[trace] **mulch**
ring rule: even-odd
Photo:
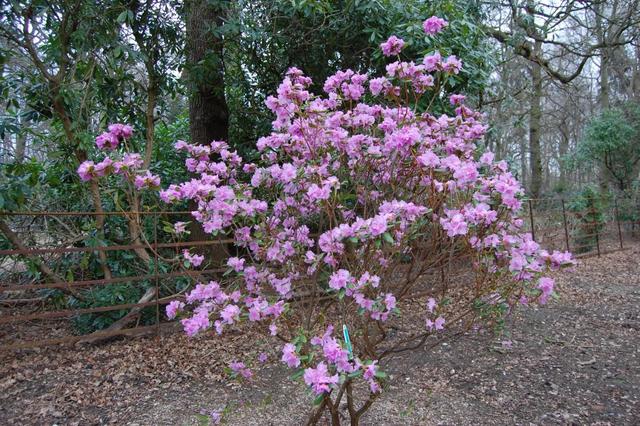
[[[444,425],[561,424],[640,425],[640,245],[625,251],[582,260],[575,269],[557,274],[560,299],[545,306],[521,309],[509,319],[508,334],[501,336],[480,332],[443,344],[432,350],[408,353],[396,359],[389,368],[389,386],[361,423],[376,425]],[[303,420],[313,398],[300,384],[288,380],[289,371],[280,366],[278,354],[270,353],[270,360],[250,383],[242,385],[228,379],[224,368],[234,359],[256,359],[260,352],[270,350],[268,342],[247,330],[221,338],[203,337],[189,340],[179,332],[159,338],[153,337],[8,353],[0,354],[0,424],[35,424],[82,425],[96,424],[167,425],[199,424],[199,412],[224,409],[224,423],[237,425],[298,425]]]

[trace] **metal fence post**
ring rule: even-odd
[[[617,198],[614,198],[614,211],[618,232],[619,241],[620,249],[623,249],[623,239],[622,235],[620,222],[619,217],[619,213],[617,201]]]
[[[156,319],[156,335],[158,339],[160,336],[160,319],[159,296],[159,278],[158,261],[159,257],[158,252],[158,234],[157,230],[158,224],[158,213],[154,211],[153,218],[154,218],[153,223],[154,245],[153,249],[154,255],[154,267],[155,285]]]
[[[599,235],[598,222],[594,220],[595,228],[596,245],[597,251],[597,256],[600,257],[601,255],[600,245],[599,240]]]
[[[536,241],[535,234],[534,215],[533,214],[532,200],[530,198],[528,201],[530,217],[530,221],[532,238],[535,242],[535,239]]]
[[[567,219],[565,203],[564,199],[561,199],[562,208],[563,220],[565,238],[566,250],[570,251],[569,237],[568,230]]]

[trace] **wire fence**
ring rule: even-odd
[[[175,324],[166,320],[163,307],[171,301],[182,297],[195,281],[207,281],[219,277],[224,270],[222,262],[205,264],[201,271],[189,270],[175,260],[182,249],[194,247],[210,259],[220,259],[232,241],[200,234],[201,238],[178,242],[166,228],[174,221],[190,219],[190,212],[106,212],[101,215],[107,219],[104,232],[110,232],[109,245],[93,227],[99,214],[92,212],[36,212],[0,213],[0,230],[4,239],[0,248],[0,347],[4,350],[30,349],[43,346],[100,340],[115,337],[154,333],[159,336],[164,332],[175,329]],[[577,257],[598,255],[625,249],[640,236],[640,222],[636,221],[637,210],[620,212],[617,200],[603,211],[572,208],[562,198],[524,200],[522,216],[524,229],[530,231],[534,239],[548,250],[569,250]],[[135,239],[117,238],[118,229],[130,227],[133,222],[138,230]],[[88,322],[93,333],[80,334]]]
[[[601,209],[592,206],[585,208],[578,208],[574,205],[568,204],[563,198],[545,198],[524,200],[521,217],[527,222],[524,227],[532,234],[534,240],[548,250],[564,250],[572,252],[575,257],[599,256],[603,254],[625,249],[633,241],[640,237],[640,223],[636,206],[627,206],[627,211],[623,212],[619,207],[619,200],[614,200]]]
[[[179,241],[173,239],[171,233],[162,231],[170,222],[190,219],[190,212],[106,212],[100,215],[93,212],[36,212],[0,213],[0,229],[5,239],[0,254],[0,347],[4,350],[26,349],[49,345],[101,340],[106,338],[154,333],[159,336],[164,330],[172,329],[172,323],[164,321],[164,306],[171,301],[181,297],[193,281],[211,280],[226,269],[210,264],[197,271],[187,269],[176,260],[181,249],[194,248],[206,254],[221,248],[232,241],[220,238]],[[134,224],[137,231],[135,241],[122,241],[108,245],[98,232],[90,229],[98,215],[109,218],[105,225],[120,229]],[[79,334],[83,327],[97,330],[87,334]]]

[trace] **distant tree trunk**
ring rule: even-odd
[[[599,78],[600,82],[599,93],[599,107],[600,111],[607,110],[610,106],[610,94],[609,73],[608,69],[609,65],[609,55],[608,48],[602,48],[600,69],[599,70]]]
[[[154,74],[149,74],[149,86],[147,90],[147,100],[145,116],[146,128],[146,138],[145,153],[143,165],[144,168],[148,168],[150,164],[153,156],[155,133],[155,109],[157,105],[158,91],[158,85]]]
[[[529,134],[530,174],[531,178],[530,191],[533,198],[540,198],[543,181],[543,174],[541,156],[541,123],[542,109],[543,83],[541,66],[533,61],[531,70],[532,82],[532,93],[529,117]],[[540,55],[543,44],[539,41],[535,41],[535,49],[536,55]]]
[[[186,4],[187,12],[186,18],[187,80],[189,89],[189,120],[191,143],[198,144],[208,144],[214,140],[227,140],[229,123],[228,110],[225,96],[224,73],[224,41],[218,30],[222,25],[228,5],[228,1],[188,0]],[[207,254],[213,263],[221,263],[228,255],[227,249],[223,244],[209,247]],[[198,224],[192,223],[190,230],[191,241],[204,240],[209,237]],[[195,204],[189,207],[195,210]]]
[[[568,188],[567,175],[566,167],[563,163],[563,159],[567,154],[569,150],[569,133],[568,124],[564,120],[559,128],[561,136],[559,145],[558,149],[559,163],[560,172],[559,181],[559,186],[562,192],[566,192]]]
[[[515,134],[517,142],[518,140],[520,151],[520,163],[521,175],[520,180],[523,186],[526,187],[528,186],[528,178],[527,151],[528,151],[527,146],[526,135],[525,130],[523,126],[518,125],[515,129]]]
[[[598,103],[598,110],[602,112],[610,107],[610,102],[609,73],[608,69],[609,63],[609,48],[605,46],[607,41],[602,18],[603,11],[602,4],[596,3],[596,14],[595,18],[596,24],[596,35],[599,41],[603,46],[600,50],[599,84]],[[600,165],[598,173],[598,181],[600,189],[604,192],[608,189],[609,174],[604,165]]]
[[[26,149],[26,135],[20,130],[16,136],[15,156],[14,160],[16,164],[21,164],[24,162]]]
[[[635,46],[635,59],[633,68],[632,77],[630,83],[630,98],[635,102],[640,102],[640,45]]]

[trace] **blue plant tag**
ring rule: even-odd
[[[348,329],[347,329],[346,325],[343,325],[343,333],[344,339],[349,356],[349,360],[353,360],[353,350],[349,335]]]

